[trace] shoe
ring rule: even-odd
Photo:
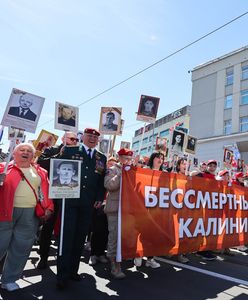
[[[86,251],[91,251],[91,243],[90,242],[86,242],[84,248]]]
[[[73,281],[77,281],[78,282],[82,280],[81,276],[78,274],[74,274],[70,276],[70,279]]]
[[[126,276],[121,270],[117,271],[116,270],[112,270],[111,272],[112,276],[116,279],[124,279]]]
[[[5,283],[7,284],[2,283],[1,286],[2,289],[7,289],[5,290],[12,292],[10,291],[14,291],[20,289],[19,285],[17,283],[13,282],[14,283]]]
[[[134,260],[134,264],[136,267],[140,267],[142,264],[142,258],[135,258]]]
[[[242,252],[246,252],[248,249],[246,246],[239,246],[235,248],[237,249],[237,250]]]
[[[216,260],[218,258],[210,251],[200,251],[195,255],[202,257],[203,260],[212,261],[212,260]]]
[[[96,260],[100,262],[101,263],[108,263],[108,259],[104,256],[106,255],[99,255],[101,256],[96,256]]]
[[[37,266],[37,269],[46,269],[48,265],[47,264],[47,259],[40,259],[40,260]]]
[[[94,254],[94,256],[90,256],[89,265],[93,266],[97,264],[97,258]]]
[[[223,255],[230,256],[234,256],[234,255],[229,248],[225,248],[223,252]]]
[[[185,255],[181,254],[180,253],[177,257],[177,260],[182,263],[188,263],[189,261],[189,260]]]
[[[159,268],[160,266],[161,265],[157,262],[152,258],[153,259],[147,259],[145,266],[148,267],[155,268]]]
[[[56,284],[57,289],[62,290],[64,290],[67,286],[67,281],[65,280],[58,280]]]

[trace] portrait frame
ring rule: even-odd
[[[54,128],[60,130],[76,132],[78,132],[79,114],[79,108],[76,106],[71,106],[73,105],[63,103],[56,101],[55,104],[55,119]],[[63,110],[66,109],[67,113],[70,117],[66,120],[67,119],[63,119]]]
[[[49,189],[49,197],[53,199],[74,198],[79,198],[80,196],[81,174],[81,161],[79,160],[61,159],[51,159],[50,162],[50,174],[49,178],[50,182]],[[58,170],[62,170],[61,169],[61,166],[63,166],[63,164],[73,166],[73,171],[71,175],[70,173],[70,182],[71,183],[67,184],[60,183],[60,176],[62,176],[60,171],[60,175]]]
[[[159,97],[149,96],[145,95],[141,95],[138,109],[137,116],[137,120],[147,122],[154,123],[156,120],[158,110],[160,99]],[[145,103],[148,101],[150,101],[151,105],[149,109],[152,111],[145,110]],[[153,107],[152,105],[153,103]]]
[[[36,150],[37,151],[36,156],[39,156],[45,148],[51,147],[55,145],[58,139],[58,135],[56,135],[53,133],[46,130],[42,129],[39,134],[37,139],[33,142],[33,144]],[[49,144],[47,141],[49,137]]]
[[[22,129],[9,126],[8,129],[8,140],[23,140],[25,136],[25,130]]]
[[[121,120],[122,108],[120,107],[101,107],[100,118],[99,126],[99,130],[101,134],[112,135],[119,135],[121,130]],[[112,114],[113,116],[112,121],[111,119],[111,124],[107,125],[107,115],[111,115]]]
[[[226,148],[224,150],[224,154],[223,161],[224,163],[231,164],[234,153],[233,151]]]
[[[120,131],[119,132],[117,135],[122,136],[125,122],[125,120],[121,119]]]
[[[157,136],[156,138],[155,151],[157,151],[161,152],[165,154],[167,149],[167,138],[165,138]]]
[[[126,141],[121,141],[120,145],[120,149],[121,148],[131,149],[131,143]]]
[[[187,135],[186,137],[185,148],[185,152],[192,154],[195,154],[196,153],[197,143],[197,138],[190,135]]]
[[[100,152],[101,152],[107,156],[111,149],[112,141],[108,139],[103,138],[103,139],[100,140],[98,144],[98,148]]]
[[[28,132],[35,133],[36,129],[44,103],[45,98],[14,88],[13,88],[8,101],[1,123],[1,125],[13,127],[22,129]],[[24,100],[25,105],[25,109],[20,105]],[[30,106],[26,106],[28,102]],[[23,108],[23,112],[21,111]]]
[[[170,150],[172,153],[176,153],[180,155],[182,155],[184,152],[185,146],[186,134],[184,132],[177,130],[174,129],[171,134],[170,145]],[[179,135],[181,136],[181,140],[179,145],[177,148],[175,145],[176,140],[176,136],[177,136]]]

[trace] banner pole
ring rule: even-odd
[[[65,198],[62,198],[62,206],[61,219],[60,236],[59,254],[60,257],[62,255],[63,243],[63,237],[64,221],[65,205]],[[65,147],[67,143],[66,142],[67,131],[65,129],[64,138],[64,145]]]
[[[62,201],[62,205],[61,220],[60,236],[59,254],[60,257],[62,255],[63,243],[63,235],[64,221],[65,205],[65,198],[63,198]]]
[[[17,135],[18,134],[17,130],[15,130],[14,139],[12,140],[10,140],[9,147],[9,153],[7,157],[6,162],[3,173],[0,175],[6,175],[9,163],[11,159],[14,149],[16,145],[16,141]],[[1,187],[3,185],[3,181],[1,181],[0,184]]]
[[[114,147],[116,139],[116,133],[113,138],[111,147],[110,156],[114,155],[113,154]]]

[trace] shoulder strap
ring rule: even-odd
[[[38,197],[35,190],[29,181],[26,177],[24,173],[23,173],[21,169],[16,166],[14,166],[19,172],[21,175],[22,179],[24,179],[30,187],[32,190],[35,196],[36,201],[37,203],[39,202]]]

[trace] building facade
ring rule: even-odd
[[[197,150],[196,155],[200,161],[216,158],[220,163],[223,161],[224,149],[228,148],[235,151],[239,157],[235,157],[242,159],[247,163],[248,161],[248,46],[237,50],[198,66],[192,70],[192,94],[191,105],[190,134],[198,138]]]
[[[150,156],[154,150],[157,136],[158,137],[170,139],[170,128],[174,127],[178,123],[182,127],[187,129],[189,128],[190,110],[190,106],[185,106],[176,111],[165,116],[159,119],[153,124],[149,124],[135,131],[135,135],[132,139],[132,149],[137,156],[138,152],[141,156]]]

